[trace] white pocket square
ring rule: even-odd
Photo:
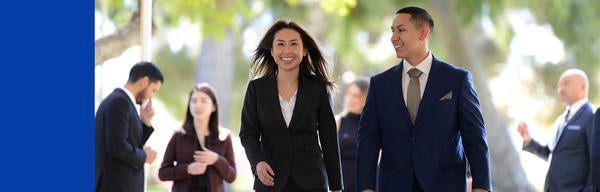
[[[570,125],[566,127],[568,128],[566,129],[571,130],[580,130],[580,126],[578,125]]]
[[[449,92],[439,99],[439,101],[447,100],[452,99],[452,91]]]

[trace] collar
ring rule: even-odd
[[[569,119],[574,116],[576,112],[584,105],[588,102],[588,99],[586,98],[584,98],[579,100],[572,105],[571,106],[567,106],[566,109],[570,111],[569,117],[566,119]]]
[[[126,87],[122,86],[121,87],[117,87],[119,88],[125,92],[129,98],[131,102],[135,105],[138,104],[135,101],[135,97],[133,95]]]
[[[433,58],[432,53],[429,51],[427,56],[422,62],[415,66],[414,67],[418,69],[425,74],[429,74],[432,64]],[[405,63],[403,66],[403,73],[405,74],[413,67],[408,61],[404,59],[403,60],[404,64]]]

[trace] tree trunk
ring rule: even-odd
[[[125,26],[120,28],[112,34],[105,36],[95,41],[95,65],[100,65],[107,60],[118,56],[131,46],[140,44],[140,13],[136,11],[133,15],[129,24]]]
[[[485,65],[480,63],[483,60],[477,57],[477,48],[471,49],[464,49],[470,47],[474,44],[465,41],[462,33],[464,28],[458,19],[451,15],[455,15],[453,6],[447,0],[429,0],[428,2],[432,9],[432,14],[436,15],[435,22],[438,34],[444,33],[439,36],[446,50],[448,57],[448,61],[459,66],[470,70],[472,74],[474,82],[480,101],[488,138],[488,146],[490,151],[493,191],[528,192],[536,191],[530,183],[529,183],[521,165],[519,156],[510,141],[510,137],[506,129],[507,125],[493,104],[492,97],[487,84],[487,79],[484,70]]]
[[[112,34],[105,36],[95,41],[95,65],[99,65],[103,64],[107,60],[116,57],[132,46],[141,44],[140,35],[140,30],[141,24],[140,15],[141,15],[140,11],[137,11],[132,14],[132,18],[130,19],[130,23],[125,26],[120,28]],[[152,35],[154,35],[156,31],[156,27],[153,19],[152,21]],[[140,0],[138,0],[138,10],[141,10],[140,6],[141,6]],[[153,9],[156,1],[152,1],[152,7]]]
[[[196,79],[197,83],[206,82],[212,85],[215,89],[217,93],[219,102],[220,122],[224,127],[229,128],[230,104],[231,102],[232,86],[234,70],[235,54],[235,38],[232,29],[228,27],[222,40],[217,40],[214,35],[205,38],[202,44],[201,52],[199,56]]]

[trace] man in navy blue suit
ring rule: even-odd
[[[518,126],[518,130],[523,140],[523,150],[530,152],[545,160],[550,160],[550,166],[547,173],[544,188],[544,192],[571,192],[590,191],[591,186],[590,169],[590,153],[592,145],[592,133],[594,112],[592,106],[587,99],[588,87],[588,79],[586,75],[582,70],[576,69],[569,69],[560,76],[558,83],[558,94],[561,102],[566,105],[566,111],[557,118],[551,131],[552,136],[547,145],[542,145],[530,137],[528,125],[522,121]]]
[[[151,99],[155,92],[159,90],[164,80],[162,73],[154,63],[142,61],[131,67],[128,82],[122,87],[117,88],[102,101],[96,113],[95,120],[95,192],[144,192],[144,163],[151,163],[156,157],[156,151],[144,145],[154,130],[150,124],[154,114]],[[138,104],[140,108],[139,115],[137,109]]]
[[[360,191],[426,191],[467,192],[467,163],[470,164],[473,191],[491,191],[491,175],[486,132],[478,98],[474,88],[470,72],[437,59],[428,49],[428,42],[434,26],[432,17],[426,10],[416,7],[406,7],[397,11],[391,27],[392,33],[391,42],[398,58],[402,58],[401,62],[387,70],[372,77],[365,105],[359,125],[357,155],[357,186]]]

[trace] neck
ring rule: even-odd
[[[202,136],[207,136],[209,135],[209,131],[208,124],[209,126],[209,121],[207,120],[194,119],[194,128],[196,132],[197,135]]]
[[[139,91],[138,90],[134,84],[128,83],[124,85],[125,88],[134,95],[134,96],[138,94]]]
[[[414,56],[409,58],[405,58],[412,66],[416,66],[422,62],[422,61],[426,59],[429,54],[429,52],[426,48],[424,51],[422,51],[418,54]]]
[[[288,71],[278,70],[277,77],[277,81],[280,83],[291,84],[295,84],[298,82],[299,72],[300,71]]]

